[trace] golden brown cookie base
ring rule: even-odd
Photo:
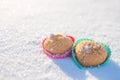
[[[87,67],[93,66],[97,66],[101,64],[106,60],[108,55],[106,49],[100,44],[95,42],[87,41],[82,41],[84,42],[80,42],[75,48],[75,51],[76,57],[79,63],[84,66]],[[88,47],[86,51],[86,45],[87,47],[90,46],[90,50]]]
[[[57,54],[61,54],[68,50],[72,48],[73,43],[71,39],[60,34],[56,34],[58,35],[53,36],[48,39],[45,40],[44,44],[44,48],[51,53],[55,55]]]

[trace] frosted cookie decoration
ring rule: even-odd
[[[71,50],[74,42],[74,38],[71,36],[65,36],[61,34],[55,34],[57,35],[53,34],[49,34],[51,35],[47,38],[43,40],[42,45],[44,53],[48,55],[49,57],[57,59],[62,58],[64,58],[70,55],[71,54]]]
[[[109,57],[111,53],[110,48],[106,45],[102,43],[98,43],[92,40],[84,38],[85,39],[81,39],[77,41],[74,45],[73,49],[72,50],[72,55],[75,62],[80,68],[85,67],[93,67],[98,66],[102,64],[105,64]]]

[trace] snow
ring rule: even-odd
[[[118,0],[0,0],[0,80],[119,80],[120,78],[119,73],[120,75],[120,1]],[[55,60],[51,59],[44,54],[41,47],[41,41],[47,36],[51,34],[52,33],[61,33],[66,35],[67,34],[74,36],[76,40],[82,38],[88,38],[93,39],[99,42],[103,42],[108,44],[110,47],[112,51],[112,55],[110,59],[110,62],[104,66],[92,69],[79,69],[74,63],[72,59],[72,57],[64,58],[66,59]]]

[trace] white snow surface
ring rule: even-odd
[[[120,0],[0,0],[0,80],[120,80]],[[88,38],[93,39],[99,42],[103,42],[109,45],[112,51],[112,56],[111,54],[110,62],[104,66],[98,67],[99,68],[85,69],[79,69],[75,64],[73,61],[72,57],[57,60],[51,59],[43,53],[41,45],[42,40],[46,37],[53,33],[61,33],[66,35],[70,35],[74,36],[76,40],[80,39],[81,38]]]

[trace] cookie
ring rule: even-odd
[[[54,55],[58,55],[62,54],[67,51],[71,49],[73,44],[73,40],[72,42],[71,38],[65,36],[61,34],[55,34],[57,35],[51,34],[53,35],[49,35],[51,36],[45,40],[44,43],[44,49],[45,49],[49,52]]]
[[[75,48],[75,52],[76,58],[81,65],[85,67],[97,66],[105,62],[108,56],[108,52],[107,51],[102,44],[91,41],[86,41],[88,40],[84,41],[83,41],[76,45]]]

